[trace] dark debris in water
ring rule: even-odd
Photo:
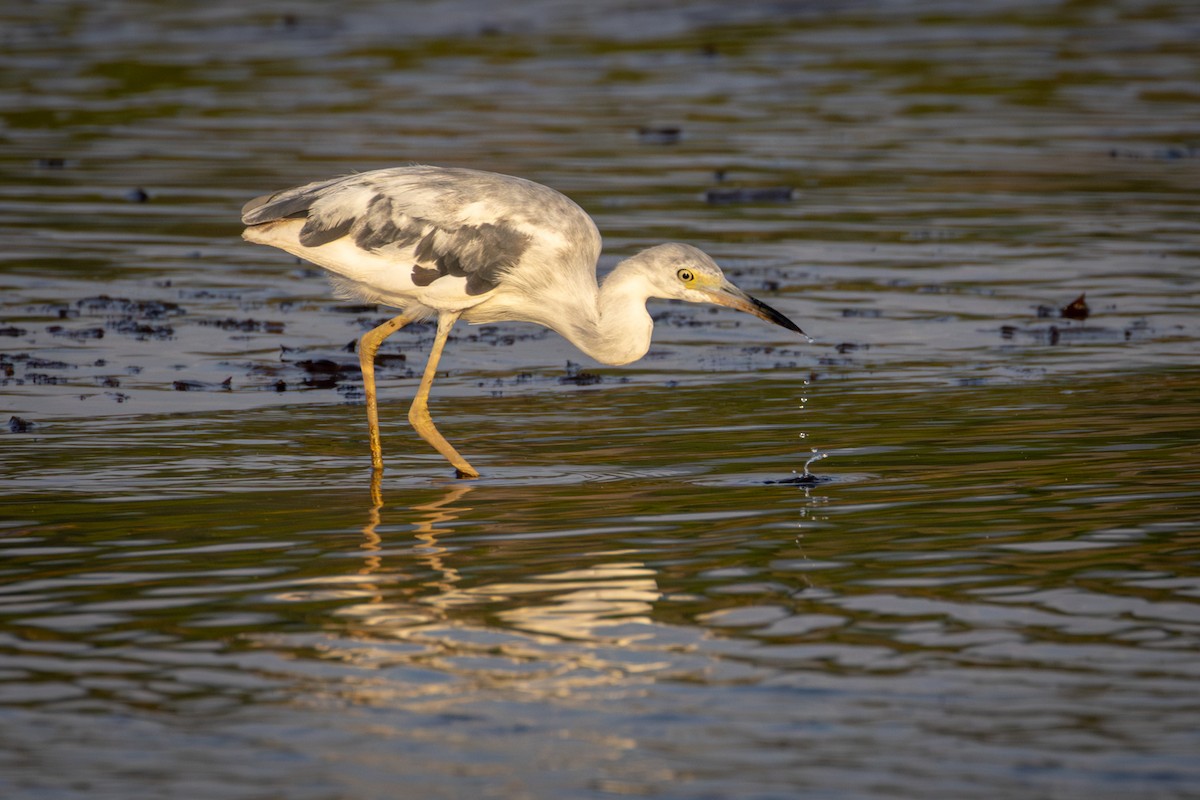
[[[792,186],[775,186],[755,187],[722,185],[705,191],[704,198],[707,203],[714,205],[724,205],[766,203],[788,203],[795,199],[797,192]],[[727,169],[718,169],[714,171],[713,178],[716,183],[723,184],[728,176]]]
[[[90,327],[70,329],[60,325],[53,325],[46,328],[50,335],[78,340],[103,338],[106,329],[139,340],[157,339],[162,340],[174,337],[174,328],[165,322],[167,318],[181,316],[186,311],[175,303],[157,300],[139,300],[102,294],[81,298],[69,304],[55,304],[45,307],[43,311],[60,319],[77,319],[81,317],[105,317],[104,327]]]
[[[786,203],[794,200],[796,193],[794,187],[784,186],[774,186],[770,187],[725,187],[710,189],[705,192],[705,199],[707,203],[715,205],[749,204],[756,203]]]
[[[1130,341],[1149,332],[1149,327],[1145,320],[1139,320],[1122,329],[1073,323],[1082,323],[1093,316],[1093,312],[1086,300],[1085,292],[1063,306],[1039,305],[1035,308],[1037,319],[1065,319],[1067,323],[1028,327],[1010,324],[1000,325],[999,332],[1002,339],[1011,341],[1019,338],[1028,338],[1043,344],[1056,345],[1062,342],[1073,342],[1098,343],[1118,341]],[[1109,306],[1109,311],[1115,307]]]
[[[186,312],[176,303],[154,300],[144,301],[121,297],[112,297],[104,294],[95,296],[82,298],[74,302],[74,306],[83,313],[90,315],[117,315],[150,319],[160,319],[170,316],[182,315]]]
[[[517,331],[504,329],[495,325],[481,325],[458,337],[459,340],[489,344],[493,346],[511,346],[519,342],[542,340],[551,332],[546,328],[530,328]]]
[[[566,374],[558,379],[559,384],[570,384],[580,386],[594,385],[602,382],[602,377],[598,374],[585,371],[581,369],[580,365],[574,362],[568,361],[566,367]]]
[[[1200,158],[1200,145],[1190,144],[1174,145],[1155,149],[1150,151],[1130,149],[1120,149],[1114,148],[1109,151],[1110,158],[1125,160],[1143,160],[1174,161]]]
[[[23,317],[0,321],[0,339],[31,350],[0,352],[0,386],[40,386],[48,396],[125,403],[140,389],[198,393],[332,391],[357,402],[363,398],[361,370],[356,356],[358,337],[342,344],[303,345],[282,339],[293,326],[260,316],[257,309],[268,305],[260,299],[247,299],[240,290],[173,288],[169,279],[152,283],[160,297],[96,293],[26,304]],[[164,340],[185,340],[199,329],[222,331],[232,339],[279,335],[278,360],[253,355],[240,361],[209,364],[187,360],[187,344],[156,344]],[[409,326],[402,346],[376,355],[378,375],[409,380],[420,376],[409,365],[408,352],[426,353],[437,327],[431,322]],[[527,372],[496,379],[493,389],[539,383],[587,387],[611,381],[628,382],[627,376],[607,377],[569,361],[564,372],[537,375]],[[549,328],[484,325],[462,328],[453,339],[504,348],[553,336]],[[686,328],[735,327],[742,323],[714,308],[698,315],[695,309],[668,308],[655,315],[666,324]],[[350,325],[370,329],[385,321],[378,305],[342,304],[325,309],[351,315]],[[767,346],[751,352],[778,357],[799,358],[795,350]],[[59,359],[34,357],[39,346],[53,348]],[[289,313],[290,301],[270,304],[279,315]],[[127,347],[127,339],[152,342],[149,346]],[[777,291],[780,281],[766,280],[763,289]],[[127,376],[156,376],[169,368],[175,375],[134,379]],[[776,362],[776,367],[796,365],[785,360]],[[98,352],[112,353],[109,358],[97,358]],[[103,352],[91,340],[103,340]]]
[[[1060,310],[1061,316],[1068,319],[1077,320],[1086,320],[1090,313],[1090,309],[1086,302],[1084,293],[1081,293],[1078,298],[1064,306]]]
[[[358,364],[336,362],[330,359],[315,359],[294,362],[294,366],[304,371],[305,375],[301,382],[304,387],[327,389],[340,388],[339,384],[345,383],[348,379],[361,374]]]
[[[173,389],[176,391],[230,391],[232,388],[232,375],[219,383],[216,383],[193,380],[177,380],[173,382]]]
[[[245,333],[256,332],[279,334],[284,333],[285,323],[279,321],[225,318],[226,319],[199,319],[195,321],[200,326],[212,327],[228,331],[237,331]]]
[[[1036,314],[1039,319],[1054,318],[1063,318],[1081,321],[1087,319],[1090,315],[1091,311],[1085,299],[1087,293],[1081,293],[1075,300],[1062,306],[1040,305],[1036,306]]]
[[[154,325],[138,321],[130,318],[126,318],[113,322],[110,327],[120,334],[131,336],[139,340],[147,340],[151,339],[162,340],[169,339],[174,336],[174,329],[169,325]]]
[[[57,324],[48,326],[44,329],[53,336],[77,340],[102,339],[108,330],[140,340],[154,339],[161,340],[173,338],[174,328],[163,320],[185,314],[184,309],[174,303],[162,301],[145,301],[105,295],[98,295],[79,299],[69,304],[54,304],[43,307],[40,311],[63,320],[78,319],[82,317],[105,317],[104,327],[94,326],[71,328]],[[11,335],[25,335],[25,331],[14,327]]]
[[[95,327],[76,329],[67,329],[60,325],[53,325],[46,328],[47,332],[54,336],[79,340],[88,339],[98,339],[103,338],[105,332],[103,328]]]
[[[326,311],[343,314],[356,314],[360,315],[369,314],[374,314],[378,311],[378,307],[374,305],[344,303],[325,306],[322,308]],[[372,327],[380,323],[374,323]]]
[[[637,132],[638,140],[644,144],[667,145],[675,144],[681,141],[683,137],[683,130],[677,126],[643,126]]]
[[[770,485],[780,485],[813,486],[830,483],[834,481],[832,477],[816,475],[811,473],[797,474],[790,478],[779,480],[768,480],[763,483]]]

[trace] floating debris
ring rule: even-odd
[[[644,126],[638,129],[638,140],[644,144],[667,145],[675,144],[682,140],[683,136],[682,128],[675,126],[662,126],[658,127]]]
[[[814,486],[831,482],[835,479],[830,477],[811,474],[799,474],[787,479],[777,480],[778,481],[771,480],[765,481],[765,484],[772,485],[785,485]]]
[[[579,364],[568,361],[566,367],[566,375],[559,378],[558,381],[561,384],[571,384],[579,386],[584,386],[597,384],[602,382],[602,378],[599,374],[587,372],[581,369]]]
[[[229,391],[232,387],[232,375],[219,383],[213,383],[191,380],[177,380],[173,382],[173,388],[177,391]]]
[[[1092,340],[1099,341],[1108,338],[1112,332],[1103,328],[1069,325],[1062,327],[1052,324],[1044,328],[1033,327],[1025,329],[1010,324],[1001,326],[999,330],[1001,338],[1012,341],[1018,335],[1030,336],[1036,340],[1055,346],[1064,338],[1068,337],[1072,340]],[[1059,318],[1080,321],[1086,320],[1091,315],[1091,310],[1086,301],[1086,293],[1081,293],[1076,299],[1062,307],[1040,305],[1036,306],[1036,316],[1040,319],[1054,319]]]
[[[44,373],[39,373],[27,372],[24,380],[34,385],[60,385],[69,383],[68,379],[62,376],[49,375]]]
[[[57,325],[46,327],[47,332],[54,336],[76,339],[98,339],[103,338],[105,332],[103,328],[89,328],[74,330],[69,330]]]
[[[82,312],[89,314],[120,314],[155,319],[184,314],[185,310],[175,303],[155,300],[143,301],[122,297],[113,297],[102,294],[76,300],[74,306]]]
[[[227,318],[225,319],[196,319],[196,324],[208,327],[214,327],[224,330],[234,330],[242,332],[260,332],[276,334],[284,333],[285,323],[278,321],[247,319],[241,320]]]
[[[795,197],[795,189],[787,186],[747,188],[738,188],[734,187],[710,189],[705,192],[705,200],[710,204],[718,205],[752,203],[780,203],[791,202]]]
[[[1036,306],[1036,316],[1040,319],[1068,318],[1081,320],[1086,318],[1091,312],[1085,301],[1085,295],[1081,294],[1077,299],[1064,306],[1040,305]]]
[[[163,340],[173,338],[175,330],[169,325],[155,325],[139,322],[131,318],[126,318],[117,321],[108,326],[120,334],[131,336],[138,340],[145,340],[152,339]]]
[[[1085,300],[1085,293],[1081,293],[1075,300],[1060,309],[1061,316],[1068,319],[1079,320],[1086,320],[1090,313],[1090,309]]]
[[[1174,145],[1147,151],[1114,148],[1109,151],[1110,158],[1134,160],[1149,159],[1165,161],[1200,158],[1200,146],[1193,144]]]
[[[317,359],[313,360],[305,360],[294,362],[296,366],[302,369],[310,375],[336,375],[350,371],[350,368],[328,359]]]
[[[305,388],[327,389],[337,388],[340,383],[359,371],[358,365],[343,364],[329,359],[316,359],[293,362],[295,366],[303,370],[307,374],[302,383]]]

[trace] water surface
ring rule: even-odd
[[[0,546],[0,788],[6,796],[49,798],[320,798],[461,797],[963,798],[1188,797],[1199,791],[1200,669],[1197,310],[1197,27],[1187,3],[702,4],[427,3],[418,15],[406,4],[154,4],[121,0],[96,7],[15,7],[0,14],[0,245],[0,424]],[[404,414],[433,332],[419,325],[390,339],[380,371],[386,474],[373,505],[354,339],[389,312],[334,302],[319,271],[238,239],[237,211],[248,197],[315,178],[413,161],[491,169],[536,179],[571,194],[596,218],[607,243],[601,267],[658,240],[687,240],[713,254],[739,284],[801,323],[813,344],[729,310],[656,303],[656,341],[647,359],[623,369],[597,367],[553,335],[522,324],[457,328],[434,393],[434,419],[485,477],[463,483],[408,429]],[[788,484],[817,447],[816,486]],[[1090,315],[1072,320],[1060,311],[1083,293]]]

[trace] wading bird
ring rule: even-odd
[[[510,320],[536,323],[551,328],[593,359],[612,366],[638,361],[649,349],[653,324],[645,305],[649,297],[713,303],[744,311],[803,335],[798,326],[782,314],[732,285],[711,258],[691,245],[672,243],[654,246],[618,263],[599,286],[595,274],[602,241],[594,222],[576,203],[554,190],[520,178],[472,170],[426,166],[411,166],[372,171],[313,183],[252,199],[242,208],[245,240],[277,247],[328,270],[337,295],[401,309],[402,313],[361,336],[358,351],[365,389],[372,461],[376,475],[383,469],[373,360],[382,341],[411,322],[437,316],[437,334],[408,418],[417,432],[455,467],[460,478],[480,475],[437,431],[428,412],[428,397],[443,348],[454,322],[489,323]]]

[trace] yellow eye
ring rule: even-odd
[[[694,274],[689,269],[684,268],[677,271],[677,276],[682,282],[691,283],[695,278]]]

